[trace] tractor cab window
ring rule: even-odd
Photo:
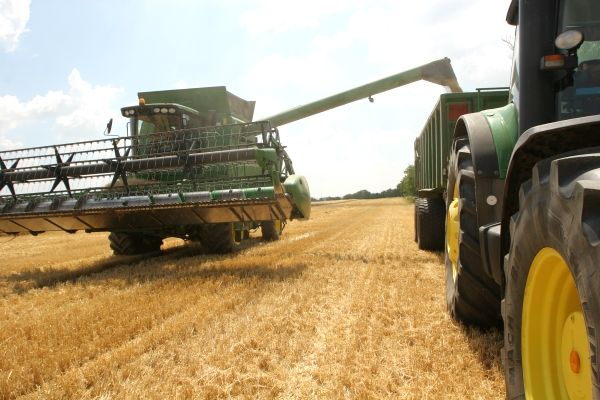
[[[600,1],[578,0],[564,0],[561,4],[558,30],[557,35],[568,30],[576,30],[582,33],[584,41],[577,50],[578,64],[573,75],[573,85],[559,92],[557,99],[558,119],[565,119],[591,115],[600,113]]]

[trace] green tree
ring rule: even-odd
[[[397,186],[398,191],[401,197],[405,197],[416,196],[415,177],[415,169],[414,165],[409,165],[404,171],[404,175],[401,181]]]

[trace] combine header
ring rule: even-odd
[[[110,231],[111,247],[116,254],[136,254],[159,250],[163,238],[171,236],[200,241],[210,252],[225,253],[231,251],[239,241],[248,237],[249,230],[261,227],[263,238],[271,241],[278,238],[287,220],[310,218],[310,191],[305,177],[295,174],[292,163],[285,150],[276,127],[422,79],[460,90],[448,59],[443,59],[284,112],[253,123],[254,102],[246,101],[226,91],[225,87],[216,87],[139,93],[139,105],[121,108],[122,115],[129,119],[128,135],[98,140],[0,152],[0,233],[10,234],[29,233],[34,235],[47,231]]]

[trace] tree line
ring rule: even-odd
[[[377,193],[373,193],[367,190],[361,190],[351,194],[347,194],[343,196],[331,196],[318,199],[311,199],[315,201],[340,200],[345,199],[372,199],[394,197],[414,197],[416,193],[415,182],[415,172],[414,165],[409,165],[404,171],[404,175],[402,179],[395,188],[391,188]]]

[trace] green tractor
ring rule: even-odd
[[[447,168],[445,243],[447,306],[452,317],[466,324],[487,327],[504,324],[503,358],[508,398],[555,399],[600,399],[600,360],[596,354],[600,345],[600,2],[594,0],[512,0],[506,21],[518,27],[509,105],[464,115],[456,123]]]

